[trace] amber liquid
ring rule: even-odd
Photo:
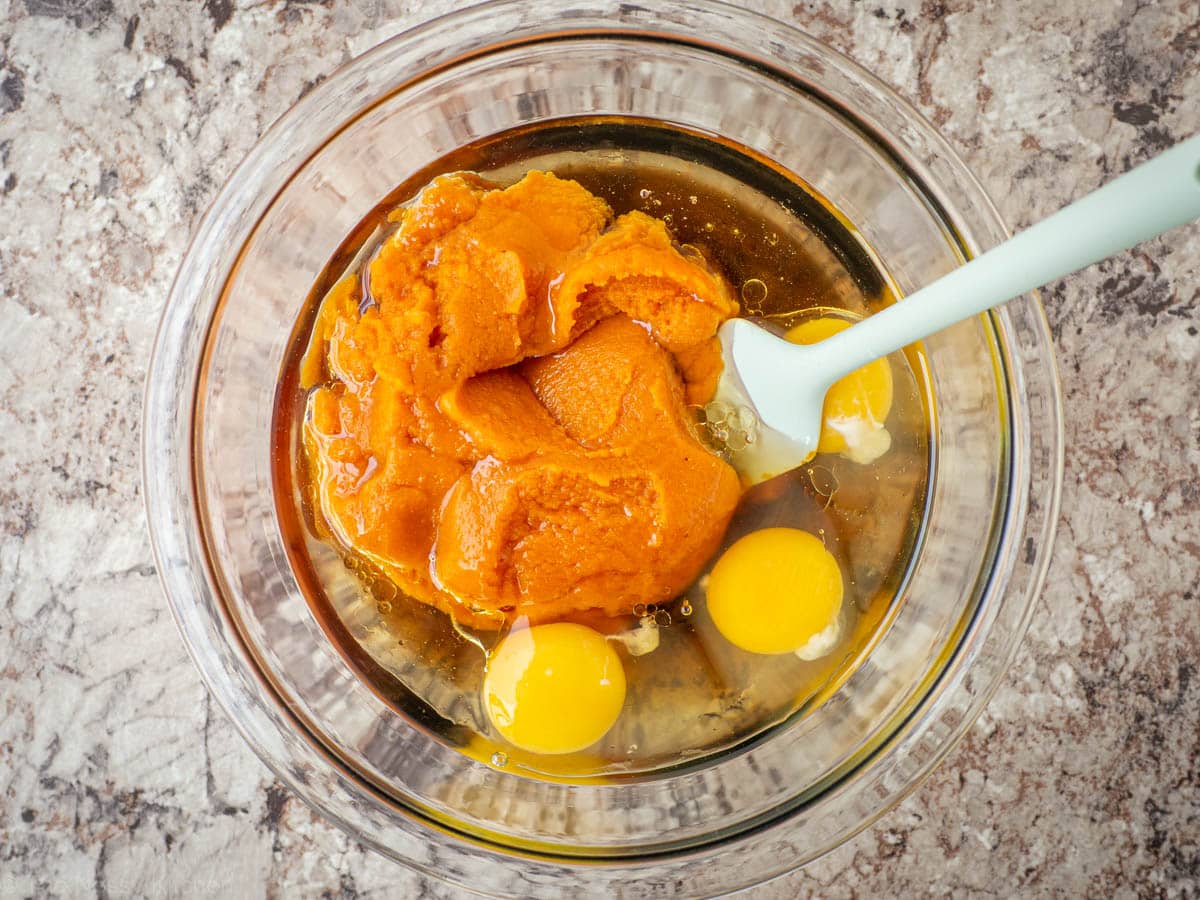
[[[359,675],[398,712],[448,743],[481,760],[532,776],[577,779],[627,777],[702,760],[752,739],[826,698],[868,652],[893,612],[919,542],[931,465],[929,380],[919,348],[891,355],[895,397],[887,422],[892,448],[874,463],[862,466],[835,455],[819,455],[807,466],[745,491],[721,549],[756,528],[787,525],[818,535],[841,564],[846,587],[841,637],[831,652],[814,661],[746,653],[727,643],[706,615],[702,585],[711,561],[680,599],[636,612],[657,624],[658,648],[638,656],[624,650],[628,695],[621,717],[602,741],[583,753],[552,757],[522,754],[494,734],[478,699],[487,649],[501,636],[458,629],[445,614],[408,598],[351,550],[337,545],[315,508],[300,436],[305,400],[298,373],[320,299],[346,271],[362,264],[387,231],[386,216],[438,174],[469,169],[503,186],[537,168],[575,179],[610,203],[616,215],[636,209],[666,220],[679,243],[698,246],[742,294],[744,314],[779,332],[815,314],[866,315],[896,300],[889,279],[850,225],[807,185],[735,146],[716,139],[643,122],[608,119],[557,122],[494,136],[458,151],[410,178],[365,217],[324,269],[297,324],[279,389],[274,433],[276,502],[295,572],[319,623]],[[640,619],[632,615],[611,630],[635,627]]]

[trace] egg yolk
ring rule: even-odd
[[[857,463],[866,464],[880,457],[890,448],[892,438],[884,426],[893,401],[893,381],[890,365],[886,358],[874,361],[842,378],[831,386],[825,397],[818,453],[839,453]],[[803,322],[786,333],[787,340],[801,344],[815,344],[851,326],[852,322],[834,317],[822,317]]]
[[[798,652],[806,658],[815,658],[808,651],[836,640],[839,613],[843,596],[843,581],[838,563],[818,538],[802,530],[787,528],[769,528],[750,533],[736,541],[719,559],[709,577],[706,590],[708,611],[719,632],[734,645],[751,652],[763,654]]]
[[[524,750],[547,755],[581,751],[599,740],[613,726],[621,711],[627,690],[622,663],[611,643],[596,631],[579,624],[561,622],[536,626],[509,633],[489,656],[483,687],[483,703],[491,723],[506,740]]]

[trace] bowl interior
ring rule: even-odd
[[[399,715],[358,677],[321,631],[293,574],[273,498],[270,430],[279,375],[294,322],[321,268],[362,216],[410,175],[470,141],[517,126],[582,115],[636,116],[725,137],[803,178],[844,215],[902,295],[934,279],[1003,233],[981,194],[919,118],[874,81],[822,46],[772,23],[719,7],[694,7],[647,32],[642,11],[588,19],[548,35],[521,25],[521,4],[503,4],[387,44],[332,78],[268,136],[217,202],[188,257],[171,301],[188,307],[164,321],[146,408],[165,427],[147,442],[148,484],[152,523],[167,517],[155,538],[169,594],[193,653],[216,693],[260,753],[318,807],[388,853],[424,866],[420,838],[451,856],[443,876],[495,886],[510,877],[568,879],[572,860],[644,858],[712,851],[758,834],[764,876],[816,855],[895,801],[948,747],[1004,664],[1028,613],[1024,593],[1005,614],[1002,602],[1026,522],[1031,434],[1030,383],[1056,429],[1054,375],[1027,378],[1028,363],[1047,364],[1038,308],[968,320],[925,342],[935,406],[931,487],[921,547],[889,623],[871,652],[825,700],[750,745],[700,764],[615,784],[566,784],[532,780],[471,760]],[[993,630],[1005,651],[976,672],[986,680],[949,705],[945,690],[964,677]],[[713,44],[703,36],[722,24],[769,59]],[[1025,558],[1025,580],[1041,577],[1036,561]],[[786,822],[787,853],[768,850],[781,835]],[[1058,452],[1052,436],[1043,465]],[[506,42],[484,39],[508,28]]]

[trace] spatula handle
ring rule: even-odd
[[[1196,135],[1068,206],[892,306],[821,342],[822,363],[828,363],[831,382],[875,359],[1026,292],[1200,217],[1200,135]]]

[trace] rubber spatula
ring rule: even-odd
[[[825,394],[835,382],[866,364],[947,327],[1178,226],[1200,218],[1200,135],[1195,135],[894,304],[817,343],[806,345],[793,344],[744,319],[730,319],[718,329],[725,365],[714,399],[735,409],[746,408],[754,415],[738,417],[748,423],[745,448],[730,454],[730,461],[745,481],[753,485],[804,464],[817,451]]]

